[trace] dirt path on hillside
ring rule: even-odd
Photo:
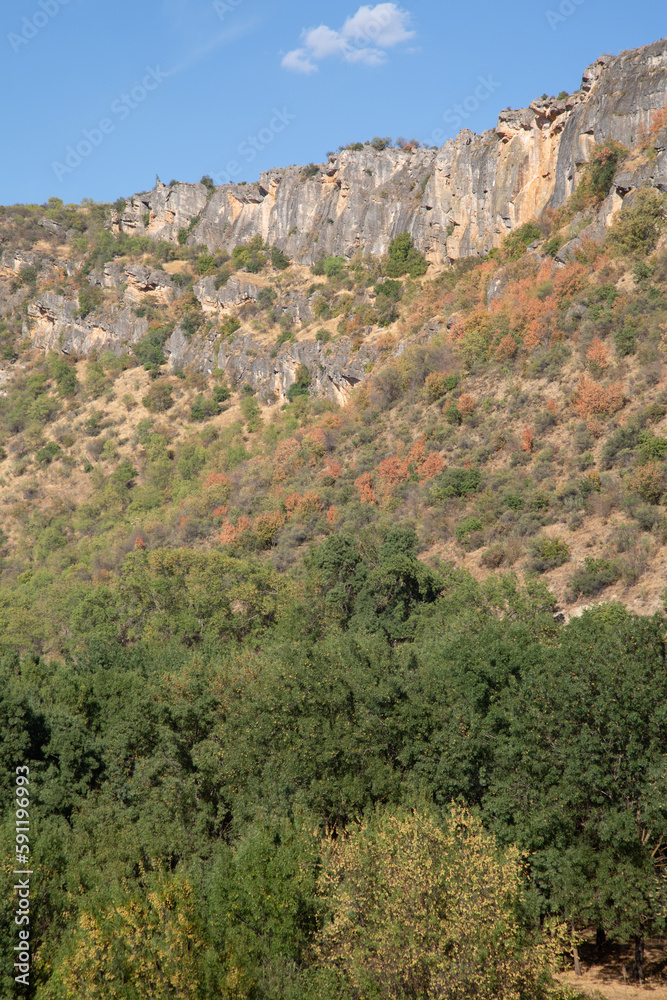
[[[572,970],[557,976],[559,981],[601,1000],[667,1000],[667,942],[662,939],[651,939],[645,945],[645,981],[642,985],[624,977],[624,966],[630,973],[632,962],[632,950],[630,946],[609,944],[602,961],[597,958],[593,940],[584,940],[580,950],[583,975],[577,977]]]

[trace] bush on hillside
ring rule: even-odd
[[[163,381],[157,381],[151,387],[146,395],[142,399],[142,403],[149,412],[164,412],[173,406],[172,391],[172,386]]]
[[[388,254],[389,258],[386,268],[386,273],[389,278],[398,278],[407,274],[413,278],[423,276],[428,268],[428,263],[423,254],[418,251],[410,234],[405,231],[390,241]]]
[[[500,256],[503,261],[511,261],[518,260],[526,251],[527,247],[543,236],[542,231],[536,222],[531,221],[512,231],[503,239],[500,250]]]
[[[577,569],[570,582],[570,595],[572,600],[576,600],[581,596],[588,597],[595,596],[608,586],[618,581],[621,575],[621,567],[614,561],[609,561],[602,558],[596,559],[588,557],[584,561],[584,566]]]
[[[527,563],[528,572],[543,573],[558,567],[570,560],[570,550],[567,544],[558,537],[541,536],[533,540],[530,545],[530,557]]]
[[[667,211],[667,196],[653,189],[642,189],[637,192],[631,206],[620,214],[607,233],[605,244],[615,256],[645,256],[655,248],[665,223]]]

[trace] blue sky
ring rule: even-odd
[[[656,0],[635,0],[631,11],[619,0],[519,0],[515,2],[408,0],[404,3],[361,4],[348,0],[274,2],[251,0],[6,0],[0,12],[0,85],[3,99],[1,112],[0,203],[43,202],[52,194],[75,203],[85,197],[108,201],[153,187],[155,178],[195,181],[207,172],[219,182],[256,179],[263,168],[320,161],[338,145],[379,135],[412,137],[440,144],[464,125],[478,131],[494,126],[500,108],[524,106],[539,94],[578,89],[583,68],[603,52],[614,53],[656,40],[667,34],[667,18]]]

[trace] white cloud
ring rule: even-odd
[[[306,50],[302,48],[290,51],[282,60],[282,66],[287,69],[297,72],[308,74],[317,71],[317,67],[311,60]]]
[[[374,7],[362,6],[355,15],[347,18],[342,30],[342,34],[345,38],[353,40],[362,40],[366,45],[370,42],[381,48],[390,48],[413,37],[415,32],[407,29],[411,19],[409,12],[400,10],[394,3],[382,3]]]
[[[292,71],[309,74],[317,70],[319,61],[331,56],[336,57],[347,63],[377,66],[385,62],[387,57],[386,50],[415,37],[416,32],[410,28],[411,16],[409,12],[401,9],[394,3],[381,3],[374,6],[362,5],[355,14],[347,18],[341,30],[335,30],[326,25],[304,30],[301,35],[302,46],[285,54],[281,66]]]
[[[335,31],[324,25],[305,31],[302,36],[307,49],[314,59],[321,59],[333,55],[344,56],[347,43],[340,33]]]
[[[376,66],[381,65],[385,62],[387,57],[385,52],[379,49],[365,48],[346,53],[345,61],[349,63],[361,63],[370,66]]]

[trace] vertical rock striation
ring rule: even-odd
[[[228,250],[257,234],[303,263],[311,263],[322,254],[352,256],[359,247],[375,255],[384,253],[395,234],[408,230],[419,248],[433,264],[489,252],[512,229],[567,201],[594,144],[612,138],[630,147],[650,124],[652,113],[667,103],[667,39],[614,57],[603,56],[585,70],[580,90],[564,99],[535,100],[527,109],[502,111],[495,128],[478,135],[466,130],[439,149],[376,151],[367,145],[360,151],[345,150],[322,165],[315,176],[300,166],[263,172],[258,183],[225,185],[209,196],[203,184],[158,185],[153,192],[135,196],[115,223],[119,230],[175,241],[180,228],[193,227],[188,241]],[[667,184],[667,167],[662,155],[642,183]]]

